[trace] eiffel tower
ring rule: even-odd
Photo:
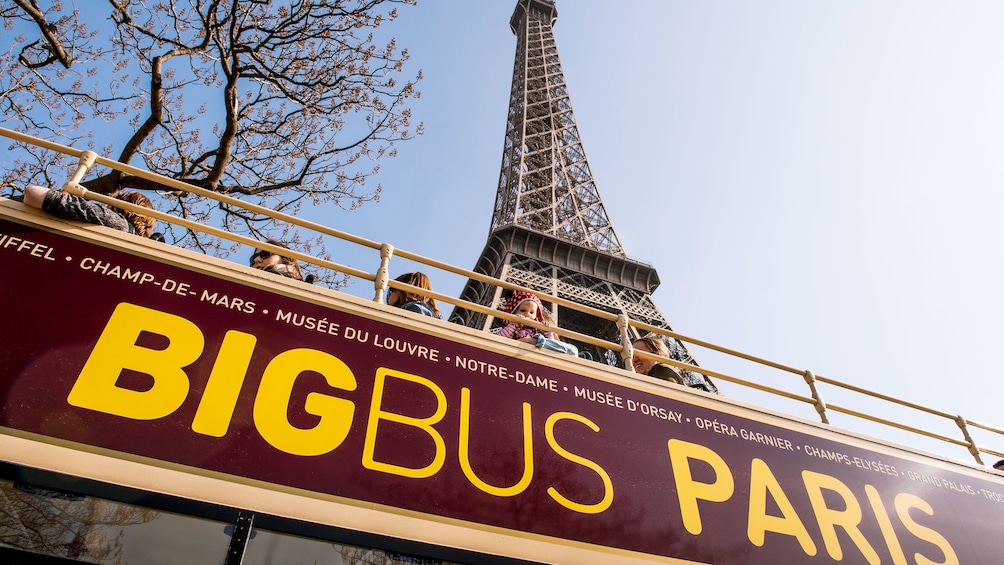
[[[516,284],[616,314],[626,313],[632,318],[661,328],[672,329],[650,296],[661,282],[653,266],[628,259],[609,219],[589,167],[576,124],[552,29],[558,14],[553,0],[519,0],[510,21],[517,43],[501,170],[488,241],[474,270]],[[614,322],[568,309],[558,312],[557,305],[549,305],[559,327],[619,343],[620,333]],[[485,306],[499,305],[502,289],[470,278],[460,297]],[[457,307],[450,319],[473,328],[487,330],[493,325],[494,317]],[[613,351],[570,340],[593,360],[624,367],[620,356]],[[697,365],[683,344],[675,339],[667,341],[674,359]],[[702,375],[684,370],[687,385],[705,381]]]

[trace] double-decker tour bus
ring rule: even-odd
[[[971,427],[999,435],[1000,430],[621,317],[624,338],[619,344],[559,329],[557,333],[632,357],[628,330],[654,331],[786,372],[809,387],[803,396],[704,368],[687,366],[734,387],[752,387],[816,407],[821,423],[645,377],[603,363],[562,355],[383,304],[386,288],[408,289],[467,309],[506,318],[508,314],[388,279],[391,257],[403,257],[432,269],[504,286],[502,281],[221,196],[81,151],[3,130],[1,134],[81,158],[81,167],[62,189],[184,227],[266,249],[375,283],[372,301],[107,228],[57,219],[13,200],[0,199],[0,297],[4,310],[0,362],[0,560],[6,563],[258,564],[619,563],[784,563],[997,564],[1004,553],[1004,475],[982,465],[982,456],[1004,457],[972,441]],[[87,192],[77,183],[94,162],[286,221],[373,250],[374,272],[365,272]],[[946,418],[961,438],[903,426],[876,416],[823,402],[820,383]],[[831,412],[871,419],[967,449],[976,462],[965,463],[827,425]],[[543,300],[612,320],[618,317],[544,294]]]

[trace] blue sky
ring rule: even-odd
[[[1004,336],[1004,227],[999,220],[1003,205],[1004,105],[1004,4],[997,2],[760,0],[756,2],[559,0],[555,35],[585,151],[610,218],[630,257],[654,264],[663,281],[654,299],[678,332],[1000,427],[1001,371],[998,356]],[[498,179],[515,44],[508,22],[516,0],[421,0],[388,29],[412,52],[411,68],[425,72],[414,114],[425,123],[425,136],[399,146],[399,156],[382,164],[383,201],[352,213],[324,212],[324,223],[472,269],[486,240]],[[730,360],[695,347],[696,358],[709,368],[805,394],[800,377]],[[875,412],[961,439],[953,423],[850,399],[827,386],[821,390],[828,402]],[[836,424],[971,462],[963,448],[913,439],[833,413]],[[811,406],[770,399],[726,383],[727,395],[815,419]],[[336,258],[373,272],[377,260],[332,248]],[[464,281],[433,273],[437,290],[457,296]],[[1000,451],[1004,439],[981,434],[976,440]],[[371,297],[369,285],[356,284],[348,292]],[[396,261],[392,275],[411,269]]]

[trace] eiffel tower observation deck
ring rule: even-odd
[[[629,317],[666,329],[672,328],[651,297],[661,281],[654,267],[628,258],[611,223],[590,169],[576,121],[553,33],[557,15],[555,2],[547,0],[519,0],[509,22],[517,42],[500,177],[488,240],[474,270],[506,281],[615,314],[626,313]],[[560,313],[554,304],[549,306],[559,327],[617,342],[619,332],[614,322],[567,309]],[[504,289],[472,279],[465,285],[461,298],[487,306],[498,305]],[[473,328],[490,329],[495,318],[457,307],[451,318]],[[623,364],[613,351],[573,342],[595,360],[613,365]],[[696,364],[681,341],[668,343],[672,355],[679,360]],[[695,373],[684,375],[689,384],[703,382],[705,377]]]

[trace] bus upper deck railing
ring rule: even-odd
[[[319,267],[374,282],[373,300],[382,304],[387,288],[409,290],[472,311],[542,329],[542,325],[478,304],[393,280],[389,276],[391,259],[395,256],[456,275],[508,289],[533,292],[545,301],[617,323],[622,341],[616,343],[558,327],[545,328],[561,336],[621,353],[627,371],[633,371],[631,359],[635,355],[698,373],[750,389],[813,406],[822,424],[830,424],[828,413],[836,412],[949,444],[966,448],[978,464],[983,464],[981,453],[1004,458],[1004,453],[977,444],[970,432],[970,426],[1003,437],[1003,429],[816,374],[811,371],[782,364],[632,319],[625,314],[614,314],[458,267],[408,251],[260,206],[102,157],[92,152],[76,149],[0,127],[0,135],[80,159],[80,164],[62,189],[82,197],[155,218],[168,223],[240,244],[270,251]],[[88,191],[79,184],[88,170],[96,164],[157,182],[171,189],[191,193],[376,251],[380,258],[377,270],[371,273],[291,249],[282,248],[251,238]],[[739,359],[801,377],[810,393],[806,396],[706,368],[632,349],[631,328],[644,332],[651,332]],[[825,401],[816,384],[821,383],[952,422],[959,428],[963,439],[959,439]]]

